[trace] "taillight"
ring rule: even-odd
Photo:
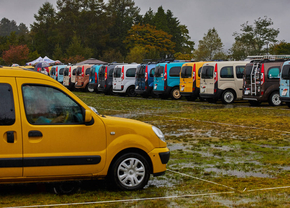
[[[145,82],[148,81],[148,66],[146,66],[145,71]]]
[[[69,69],[69,76],[71,79],[71,66]]]
[[[105,80],[107,80],[107,66],[105,69]]]
[[[37,68],[37,71],[40,72],[41,70],[41,68]]]
[[[216,63],[214,72],[214,76],[215,84],[218,80],[218,74],[217,69],[217,65]]]
[[[95,71],[95,83],[97,83],[97,73]]]
[[[124,67],[123,65],[122,70],[121,79],[124,80]]]
[[[265,81],[265,77],[264,68],[264,64],[262,64],[261,69],[261,86]]]
[[[164,81],[168,80],[167,79],[167,64],[165,65],[164,76]]]
[[[84,77],[84,65],[82,68],[82,72],[81,76]]]
[[[193,76],[193,81],[197,80],[196,79],[196,64],[194,64],[193,70],[192,74],[193,72],[192,78]]]
[[[57,78],[58,75],[58,67],[56,67],[56,73],[55,74]]]

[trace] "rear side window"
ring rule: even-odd
[[[0,86],[0,93],[1,97],[0,102],[0,126],[3,125],[13,125],[15,122],[15,117],[14,102],[12,89],[10,85],[1,83]]]
[[[290,80],[290,65],[284,65],[282,69],[282,79],[285,79]]]
[[[127,69],[126,73],[126,77],[135,77],[136,68],[131,68]]]
[[[227,67],[223,67],[220,72],[220,77],[223,78],[234,78],[233,69],[233,67],[231,66],[225,66]]]
[[[245,70],[245,66],[236,66],[236,77],[239,79],[243,78],[244,70]]]
[[[113,74],[114,77],[116,78],[120,78],[121,76],[121,68],[115,68]]]
[[[27,119],[29,123],[34,124],[40,124],[44,125],[55,124],[80,124],[84,123],[82,107],[80,106],[66,94],[59,90],[50,86],[26,84],[22,86],[24,105]]]
[[[204,66],[203,68],[202,66],[201,77],[201,78],[206,79],[212,79],[213,77],[214,67],[212,66]]]
[[[169,72],[169,76],[174,77],[179,77],[180,75],[180,73],[181,67],[172,67]]]
[[[192,72],[192,66],[184,66],[183,68],[182,66],[181,73],[181,78],[191,78],[192,74],[191,76]]]
[[[152,68],[150,72],[150,77],[154,77],[155,68]]]
[[[276,79],[280,78],[279,74],[280,72],[279,67],[271,67],[268,71],[268,79]]]

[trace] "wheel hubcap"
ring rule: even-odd
[[[226,102],[229,103],[231,103],[233,101],[234,97],[232,93],[231,92],[227,92],[225,95],[225,97],[224,97]]]
[[[281,103],[281,101],[278,94],[274,94],[276,95],[273,95],[272,100],[273,104],[276,105],[280,105]]]
[[[173,92],[173,96],[175,99],[179,99],[181,96],[180,92],[178,91],[180,90],[174,90]]]
[[[143,180],[145,176],[145,167],[143,163],[139,160],[135,158],[128,158],[120,163],[119,168],[118,166],[117,176],[120,182],[125,186],[129,186],[131,187],[139,185]]]

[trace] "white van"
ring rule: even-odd
[[[215,102],[220,99],[221,99],[224,104],[229,104],[233,102],[237,99],[242,99],[243,89],[243,73],[245,69],[245,65],[250,61],[223,61],[221,62],[213,62],[205,63],[201,69],[200,82],[200,97],[207,100],[209,102]]]
[[[115,93],[122,94],[126,94],[130,97],[134,97],[138,95],[137,94],[135,91],[135,75],[136,69],[139,64],[126,64],[124,65],[116,65],[113,72],[113,92]]]

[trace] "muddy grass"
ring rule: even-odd
[[[152,177],[144,190],[129,192],[122,192],[114,190],[108,187],[106,181],[84,181],[80,192],[70,196],[59,196],[51,193],[45,184],[30,184],[0,185],[0,207],[87,202],[94,202],[111,201],[111,203],[87,204],[72,205],[76,207],[254,207],[290,207],[290,111],[287,106],[271,107],[265,104],[260,107],[249,107],[248,103],[243,101],[227,106],[220,104],[211,104],[200,102],[194,102],[153,99],[132,98],[113,96],[107,96],[91,93],[78,93],[76,94],[86,103],[96,108],[101,114],[112,115],[128,118],[133,118],[159,127],[165,134],[168,146],[171,150],[171,158],[168,165],[168,170],[165,176]],[[130,200],[121,202],[117,200]]]

